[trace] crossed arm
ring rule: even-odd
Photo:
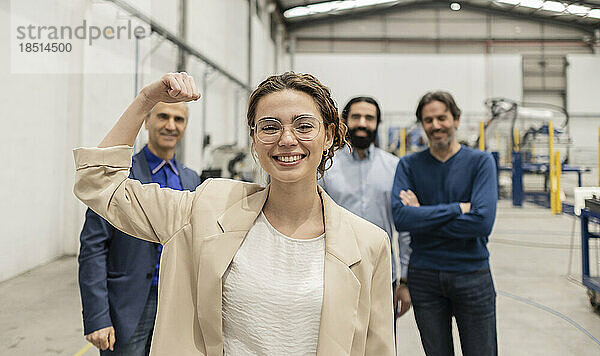
[[[490,235],[496,211],[497,195],[497,187],[495,171],[495,165],[491,157],[480,160],[475,177],[469,202],[455,202],[444,204],[421,206],[417,196],[413,191],[414,187],[410,183],[406,162],[400,162],[397,169],[392,192],[392,210],[396,228],[400,231],[404,230],[413,233],[424,233],[441,237],[456,238],[473,238]]]

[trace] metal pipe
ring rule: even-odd
[[[201,139],[201,158],[202,162],[205,162],[205,149],[208,143],[206,141],[207,133],[206,135],[207,130],[206,128],[208,119],[207,118],[208,89],[208,78],[212,71],[212,67],[206,67],[202,75],[202,80],[201,89],[203,99],[202,102],[202,112]]]
[[[277,24],[277,30],[276,37],[274,54],[275,60],[274,59],[275,67],[275,71],[276,73],[280,72],[280,54],[281,56],[280,49],[282,48],[283,38],[283,29],[281,24]]]
[[[294,71],[295,62],[296,42],[296,37],[292,36],[289,41],[290,64],[290,70],[293,71]]]
[[[180,0],[179,13],[179,32],[178,34],[182,41],[187,41],[187,18],[186,14],[187,10],[187,0]],[[177,71],[181,72],[186,70],[186,59],[185,52],[180,46],[178,49],[178,56]]]
[[[150,25],[152,31],[157,33],[165,38],[180,48],[181,48],[190,55],[199,59],[227,78],[246,90],[251,91],[250,85],[241,81],[232,74],[202,54],[197,50],[148,16],[142,13],[134,7],[122,0],[108,0],[133,16]]]
[[[239,131],[240,121],[239,123],[240,118],[239,97],[239,90],[235,90],[234,93],[234,141],[233,141],[239,148]]]
[[[594,32],[594,37],[592,43],[592,49],[594,54],[600,55],[600,29],[595,29]]]
[[[178,20],[179,24],[178,33],[179,38],[184,42],[188,41],[187,40],[186,20],[187,0],[179,0],[179,9]],[[186,52],[180,47],[178,47],[177,60],[177,72],[183,72],[187,70],[186,59]],[[186,137],[185,135],[182,139],[177,142],[176,147],[177,154],[180,161],[185,161],[186,152],[185,147]]]
[[[135,65],[134,86],[134,98],[137,96],[138,92],[138,76],[139,66],[138,68],[139,60],[139,39],[136,35],[135,44]]]
[[[247,37],[248,43],[247,64],[248,68],[247,79],[247,83],[251,86],[252,80],[252,64],[253,66],[252,59],[252,33],[253,35],[252,26],[253,10],[255,7],[255,0],[248,0],[249,9],[248,10],[248,29],[247,33],[248,39]]]
[[[134,86],[134,99],[138,94],[139,89],[138,85],[139,81],[138,82],[139,62],[139,39],[136,35],[135,42],[135,65]],[[133,147],[134,147],[134,152],[137,152],[139,149],[140,133],[138,130],[138,134],[136,136]]]

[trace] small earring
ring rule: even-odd
[[[255,152],[253,152],[253,156],[257,159],[258,159],[258,154]]]
[[[329,150],[324,150],[323,152],[323,156],[325,157],[329,156],[328,155]]]

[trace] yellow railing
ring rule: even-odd
[[[562,203],[560,194],[561,188],[561,172],[562,170],[560,157],[560,153],[558,150],[555,154],[555,170],[554,168],[555,176],[555,189],[554,193],[555,197],[555,208],[554,213],[559,215],[562,211]]]
[[[406,128],[401,128],[400,147],[400,153],[399,151],[400,157],[404,157],[406,154]]]
[[[554,149],[554,137],[553,122],[549,121],[548,125],[549,149],[549,161],[550,198],[550,202],[551,210],[552,214],[555,214],[557,210],[556,193],[556,180],[555,171],[554,166],[555,168]]]
[[[479,132],[479,148],[481,151],[485,151],[485,125],[483,121],[480,121]]]

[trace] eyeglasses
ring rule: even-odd
[[[310,141],[317,137],[320,131],[320,122],[315,116],[303,115],[294,119],[291,124],[283,125],[278,119],[270,118],[264,118],[256,122],[254,127],[254,131],[259,141],[266,144],[271,144],[277,142],[283,134],[284,126],[291,126],[291,129],[297,139],[303,141]]]

